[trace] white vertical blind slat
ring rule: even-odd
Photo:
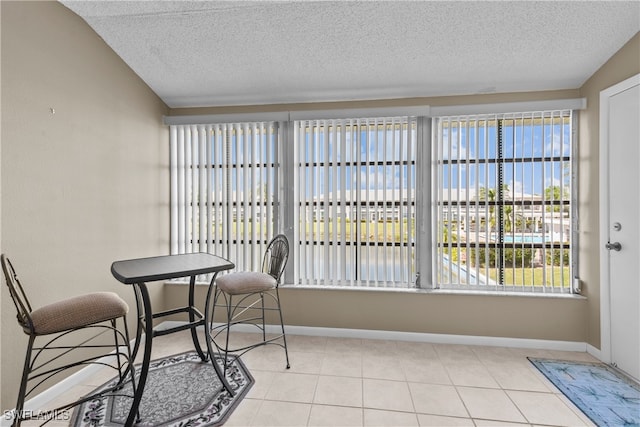
[[[307,232],[308,214],[307,198],[305,197],[306,187],[306,181],[307,167],[305,163],[305,159],[308,149],[307,130],[308,126],[307,122],[301,121],[297,129],[298,140],[295,145],[302,148],[299,153],[299,157],[297,160],[299,166],[298,170],[299,174],[299,191],[298,195],[299,199],[299,220],[296,224],[300,234],[299,242],[300,241],[298,261],[296,265],[299,271],[301,283],[305,284],[309,276],[306,268],[308,260],[307,250],[308,246]]]
[[[205,142],[205,159],[204,164],[206,165],[205,182],[206,223],[205,226],[206,230],[205,234],[207,243],[206,247],[207,252],[212,253],[218,253],[213,238],[213,227],[216,225],[213,217],[214,208],[212,194],[213,188],[214,188],[212,183],[213,179],[212,152],[212,144],[210,140],[211,136],[211,126],[205,126],[203,138]]]
[[[194,165],[193,160],[193,152],[192,148],[193,141],[192,128],[191,126],[186,129],[185,142],[185,181],[185,209],[185,225],[186,251],[191,252],[193,251],[193,206],[194,201],[193,192],[193,169]]]
[[[312,145],[313,131],[313,122],[306,122],[301,129],[301,144],[304,148],[304,151],[301,155],[300,161],[301,163],[301,195],[302,204],[301,208],[304,221],[301,225],[302,241],[302,252],[300,260],[302,261],[302,276],[307,284],[311,284],[309,279],[313,277],[313,273],[309,268],[311,260],[310,257],[310,237],[313,232],[311,228],[311,220],[309,216],[312,210],[312,206],[306,195],[310,193],[310,182],[309,177],[312,166],[308,154],[309,150]]]
[[[178,211],[179,207],[178,202],[178,154],[177,152],[178,126],[170,126],[170,201],[171,205],[170,210],[170,250],[172,254],[178,253],[178,225],[179,227]]]
[[[329,180],[330,170],[329,148],[330,130],[331,126],[325,126],[322,141],[322,156],[321,158],[323,163],[322,170],[323,179],[321,192],[323,200],[324,206],[322,218],[323,224],[322,230],[323,238],[323,252],[324,268],[323,277],[325,281],[331,277],[330,270],[331,260],[329,234],[329,214],[331,207],[331,200]]]
[[[185,196],[186,189],[185,184],[185,130],[182,126],[178,133],[177,158],[178,194],[177,192],[178,202],[178,229],[177,233],[178,239],[178,246],[177,250],[180,254],[185,252],[186,239],[185,228],[185,209],[186,205]]]
[[[252,143],[250,147],[251,156],[250,160],[248,173],[250,178],[250,188],[252,189],[249,195],[250,204],[249,208],[250,212],[251,223],[244,227],[250,229],[250,243],[253,250],[250,251],[252,270],[257,270],[260,266],[258,260],[258,254],[261,253],[261,246],[256,239],[257,216],[256,215],[258,201],[260,198],[260,192],[262,191],[258,177],[259,175],[259,163],[257,153],[258,148],[260,144],[260,139],[261,133],[259,132],[258,123],[252,124]]]
[[[268,149],[271,142],[271,132],[277,134],[277,129],[267,124],[262,123],[260,126],[260,149],[259,153],[260,173],[259,182],[262,182],[262,188],[260,189],[259,206],[259,223],[261,227],[257,233],[260,244],[260,256],[264,253],[265,247],[265,242],[270,236],[266,234],[268,226],[272,220],[270,212],[269,205],[276,206],[271,202],[272,169],[272,165],[276,163],[271,157],[270,153],[276,154],[277,147],[272,147],[272,151]]]
[[[198,172],[199,208],[197,221],[199,233],[199,241],[198,250],[206,253],[208,249],[207,228],[207,224],[209,224],[207,216],[208,207],[206,194],[208,187],[207,179],[206,138],[205,126],[198,126],[198,143],[199,147],[198,166]]]
[[[220,185],[221,197],[227,203],[221,203],[221,208],[223,215],[224,232],[223,237],[223,242],[227,242],[226,247],[226,255],[229,259],[233,257],[232,250],[233,246],[234,234],[233,220],[234,202],[231,187],[232,171],[230,167],[231,160],[230,157],[230,146],[231,142],[230,133],[231,133],[230,126],[223,123],[220,127],[218,125],[220,149],[220,160],[221,164],[220,177],[221,181]]]
[[[467,166],[464,168],[465,172],[465,187],[468,194],[471,188],[470,182],[471,170],[472,166],[470,163],[470,157],[471,153],[470,144],[469,121],[466,121],[464,125],[464,146],[465,158]],[[469,242],[470,238],[469,229],[470,207],[468,203],[464,210],[464,227],[465,241]],[[475,285],[475,283],[471,283],[472,276],[471,273],[471,268],[466,268],[465,275],[466,284]],[[465,249],[464,248],[466,254],[466,247]]]
[[[346,126],[342,125],[340,128],[340,155],[342,166],[340,169],[340,180],[341,186],[340,190],[341,194],[340,200],[341,222],[340,249],[340,253],[343,264],[342,275],[340,278],[345,284],[352,275],[347,273],[347,260],[351,253],[346,244],[347,226],[347,221],[349,221],[349,228],[351,228],[350,213],[350,207],[347,203],[347,183],[351,180],[347,173],[347,169],[350,159],[347,150],[347,131]]]
[[[376,250],[376,270],[375,280],[379,283],[384,282],[393,283],[393,281],[389,281],[385,270],[381,270],[379,266],[385,262],[388,256],[388,248],[392,243],[392,239],[389,239],[389,235],[388,231],[389,225],[384,219],[391,209],[392,216],[395,208],[387,206],[390,201],[387,197],[387,190],[390,186],[393,194],[393,183],[390,182],[388,170],[394,171],[392,165],[389,170],[388,164],[393,162],[393,150],[390,146],[390,141],[394,139],[389,137],[389,134],[393,135],[393,128],[387,118],[380,118],[374,122],[375,129],[376,149],[381,153],[383,162],[382,171],[382,192],[383,196],[382,205],[378,207],[377,223],[382,225],[382,229],[380,235],[375,239],[380,241],[382,249]],[[383,215],[382,219],[379,215]]]
[[[338,195],[339,167],[338,169],[339,155],[338,127],[334,125],[331,129],[331,143],[329,153],[331,157],[332,167],[330,171],[332,183],[330,190],[331,196],[331,215],[330,215],[332,235],[333,239],[331,247],[331,267],[330,277],[340,280],[341,260],[338,254],[338,245],[335,241],[335,236],[338,232],[338,227],[340,223],[339,218],[339,212],[338,203],[339,199]]]
[[[317,285],[322,278],[320,274],[321,259],[320,261],[317,246],[316,247],[318,236],[318,225],[316,221],[319,204],[318,187],[318,159],[319,143],[321,126],[318,122],[314,124],[314,133],[311,142],[312,149],[311,154],[307,160],[311,166],[312,172],[310,175],[311,208],[309,212],[309,234],[311,239],[309,248],[310,252],[309,268],[313,276],[313,283]],[[313,262],[317,260],[320,262]]]
[[[453,251],[452,239],[451,232],[452,234],[451,225],[447,231],[448,244],[448,267],[449,275],[447,283],[449,284],[453,283],[453,265],[451,255]],[[453,159],[453,145],[452,124],[450,120],[448,130],[448,158]],[[453,188],[453,168],[450,164],[448,167],[448,175],[449,189],[448,200],[449,202],[453,200],[453,195],[451,190]],[[452,209],[448,207],[447,212],[447,219],[446,217],[447,224],[452,224]]]
[[[294,220],[294,241],[298,243],[293,245],[293,251],[295,252],[294,259],[298,261],[294,263],[294,283],[301,283],[301,272],[303,256],[302,248],[304,247],[304,234],[301,228],[304,222],[304,216],[302,210],[302,197],[303,191],[302,176],[304,168],[301,161],[304,151],[303,145],[305,141],[301,135],[301,127],[299,122],[293,126],[294,140],[294,162],[296,166],[293,174],[294,178],[294,194],[295,199]]]
[[[238,133],[237,138],[241,141],[243,158],[239,168],[236,173],[242,189],[240,193],[241,197],[241,204],[238,209],[240,213],[240,217],[237,221],[239,225],[239,240],[238,245],[240,249],[240,254],[238,258],[242,260],[244,265],[251,269],[248,245],[244,244],[249,241],[248,219],[250,218],[249,205],[248,201],[251,194],[250,179],[248,175],[250,156],[250,146],[251,136],[248,122],[238,126]]]
[[[404,182],[406,178],[404,168],[402,167],[402,163],[399,163],[399,180],[398,184],[399,188],[399,200],[395,200],[398,204],[397,211],[398,211],[399,233],[401,239],[405,232],[402,214],[404,210],[403,206],[403,202],[406,198],[406,189]],[[406,162],[408,159],[407,155],[408,133],[408,123],[404,124],[400,121],[399,126],[399,131],[401,136],[401,140],[399,152],[399,162]],[[403,269],[398,272],[400,276],[394,278],[394,282],[397,283],[410,280],[406,275],[406,270]],[[406,262],[405,255],[405,251],[400,245],[399,258],[399,263],[404,266]],[[392,215],[395,219],[395,206],[392,209]],[[394,268],[394,276],[396,275]]]
[[[191,135],[189,147],[191,151],[190,156],[191,160],[190,165],[191,194],[190,195],[191,201],[190,205],[191,221],[190,227],[191,241],[191,252],[198,252],[198,247],[199,229],[197,219],[198,221],[199,209],[198,205],[199,199],[199,190],[198,185],[199,181],[198,164],[198,130],[196,126],[192,126],[190,130],[191,131]]]

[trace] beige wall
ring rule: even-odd
[[[408,332],[436,334],[584,342],[586,337],[586,300],[577,298],[544,298],[525,296],[457,295],[434,293],[422,293],[387,291],[304,289],[285,287],[280,290],[285,324],[298,326]],[[185,297],[184,285],[172,285],[165,288],[166,301],[183,301]],[[206,294],[206,286],[199,286],[196,291],[196,300],[204,302]],[[272,318],[270,323],[277,323],[276,319]],[[223,320],[216,315],[217,322]]]
[[[601,332],[600,327],[600,268],[599,247],[604,243],[599,241],[599,125],[600,91],[620,82],[640,72],[640,33],[638,33],[600,68],[580,89],[581,96],[586,97],[588,108],[580,114],[579,182],[580,200],[580,258],[581,262],[580,275],[584,281],[585,294],[588,298],[588,330],[587,342],[600,349]]]
[[[110,276],[110,263],[117,259],[168,253],[168,179],[168,131],[161,121],[168,108],[81,19],[57,2],[11,2],[1,1],[2,59],[2,117],[1,178],[2,184],[1,247],[12,259],[36,307],[56,299],[90,291],[113,290],[126,298],[135,313],[132,291]],[[15,312],[3,281],[1,322],[2,358],[1,409],[13,408],[27,339],[15,323]],[[161,289],[153,291],[154,302],[161,304]]]
[[[2,162],[2,156],[1,152],[2,142],[1,122],[2,114],[2,103],[0,102],[0,253],[2,253],[2,184],[1,180]],[[2,348],[3,350],[1,335],[0,337],[0,390],[2,387],[2,371],[1,367],[3,366],[2,359]],[[2,294],[0,291],[0,326],[2,323]],[[2,47],[2,43],[1,26],[0,28],[0,57],[1,59]],[[2,397],[0,394],[0,409],[5,408],[2,404]],[[2,85],[0,84],[0,100],[2,99]],[[1,83],[2,77],[2,68],[0,65],[0,81]],[[0,6],[0,24],[2,17],[2,9]]]

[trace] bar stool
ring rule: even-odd
[[[278,288],[287,262],[289,251],[289,245],[286,237],[281,234],[274,237],[269,243],[264,255],[261,272],[242,271],[230,273],[216,278],[213,305],[210,306],[210,291],[207,297],[207,306],[211,308],[211,321],[208,332],[212,341],[220,352],[224,354],[224,371],[226,372],[229,354],[233,353],[233,360],[253,349],[263,345],[274,344],[283,348],[285,352],[286,368],[290,368],[286,338]],[[257,328],[262,334],[262,341],[231,349],[229,341],[232,327],[243,324]],[[266,315],[270,312],[277,312],[279,317],[281,332],[275,336],[267,338],[266,331]],[[216,307],[224,310],[226,317],[225,322],[214,326],[213,320]],[[216,339],[222,332],[226,332],[223,345],[219,345]]]
[[[10,260],[2,253],[0,260],[8,288],[17,311],[18,324],[29,338],[12,426],[19,426],[23,420],[50,418],[62,411],[105,394],[111,394],[123,388],[126,378],[131,377],[132,396],[135,390],[133,359],[129,345],[129,335],[126,319],[128,304],[113,292],[97,292],[73,297],[33,309]],[[46,381],[54,378],[68,369],[92,364],[106,366],[118,371],[119,381],[114,387],[82,398],[48,411],[29,412],[24,409],[25,399]],[[113,344],[99,344],[94,339],[106,332],[113,334]],[[116,322],[119,318],[123,323],[123,332],[118,328]],[[98,354],[87,354],[87,349],[98,350]],[[64,342],[68,339],[79,342],[73,345]],[[93,331],[93,335],[87,338],[86,330]]]

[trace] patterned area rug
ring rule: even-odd
[[[529,360],[566,396],[598,426],[640,426],[640,385],[605,364],[597,363],[587,363],[529,358]]]
[[[173,426],[189,427],[202,426],[217,426],[223,423],[250,389],[254,382],[252,377],[239,358],[227,368],[227,380],[236,393],[232,398],[223,387],[210,362],[202,362],[196,352],[189,352],[151,361],[144,393],[140,406],[141,421],[135,426],[144,427]],[[122,426],[126,420],[132,400],[129,396],[108,396],[86,402],[75,409],[71,425],[77,427]],[[118,381],[116,377],[99,388],[105,388]],[[131,390],[130,383],[126,383],[124,390]]]

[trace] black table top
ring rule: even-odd
[[[111,272],[116,279],[125,284],[131,284],[163,280],[216,272],[231,269],[235,267],[233,263],[221,257],[206,253],[192,253],[187,254],[160,256],[117,261],[111,265]]]

